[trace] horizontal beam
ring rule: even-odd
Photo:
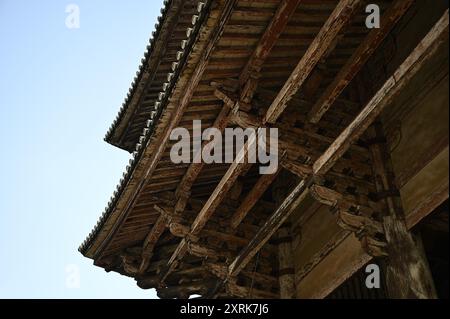
[[[241,298],[265,299],[278,299],[279,295],[275,293],[273,293],[267,290],[262,290],[255,288],[251,288],[238,285],[234,282],[229,281],[225,283],[225,289],[228,295],[229,295]]]
[[[254,271],[245,271],[245,270],[241,272],[241,275],[253,280],[258,283],[267,287],[278,287],[278,278],[273,276]],[[222,264],[209,262],[205,264],[205,268],[217,277],[223,280],[226,280],[228,275],[228,268],[226,264]]]
[[[212,226],[207,225],[202,231],[202,236],[208,237],[215,238],[223,242],[228,242],[235,245],[241,246],[245,246],[248,242],[247,238],[227,233],[225,228],[219,227],[221,226],[210,222]],[[183,238],[189,236],[190,230],[190,226],[184,225],[180,223],[174,222],[175,223],[170,223],[169,228],[170,232],[176,237],[180,237]]]
[[[191,234],[197,235],[203,228],[206,223],[227,194],[233,185],[236,180],[245,169],[251,164],[246,163],[240,163],[235,160],[225,174],[221,180],[192,224],[191,229]],[[247,152],[243,152],[246,154],[243,156],[246,156]]]

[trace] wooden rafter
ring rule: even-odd
[[[177,188],[175,193],[178,198],[184,192],[189,192],[193,184],[200,173],[205,164],[201,159],[201,152],[197,152],[192,162],[186,172]],[[221,111],[217,117],[212,127],[222,131],[224,130],[228,123],[231,109],[232,105],[225,103],[224,104]],[[215,142],[207,142],[205,141],[202,146],[202,150],[207,144],[209,148],[213,148]]]
[[[330,51],[330,47],[335,44],[335,39],[344,27],[350,20],[361,1],[359,0],[341,0],[323,26],[301,59],[277,96],[269,108],[264,119],[264,123],[275,123],[275,122],[287,106],[288,103],[299,89],[305,82],[319,61]]]
[[[231,218],[230,224],[233,229],[236,229],[249,212],[254,206],[274,180],[278,174],[279,170],[274,174],[266,174],[260,177],[257,182],[252,189],[247,195],[242,202]]]
[[[132,99],[129,107],[134,109],[133,113],[128,116],[131,118],[135,117],[138,113],[138,106],[145,98],[145,93],[153,82],[158,72],[158,70],[161,64],[161,59],[155,59],[149,61],[153,64],[148,66],[145,70],[149,71],[143,72],[143,76],[140,83],[148,83],[145,85],[138,85],[136,89]],[[131,127],[131,121],[126,121],[122,120],[119,124],[115,130],[121,132],[119,139],[115,144],[124,145],[124,139],[130,131]],[[165,32],[168,35],[172,34],[176,27],[182,14],[183,10],[185,4],[183,0],[178,3],[178,8],[175,17],[176,17],[170,26]],[[155,51],[151,53],[155,56],[162,56],[166,54],[167,50],[167,46],[155,46],[154,49]],[[125,125],[121,123],[126,123],[126,127],[120,127]]]
[[[237,161],[234,161],[213,192],[197,216],[192,224],[190,232],[195,236],[202,230],[206,223],[215,211],[240,174],[249,167],[250,164],[246,163],[241,163]],[[187,239],[182,239],[182,240],[170,259],[169,259],[167,268],[162,276],[162,280],[164,280],[176,265],[177,260],[181,259],[187,251]],[[242,155],[245,160],[246,156],[246,153]]]
[[[261,38],[257,47],[241,74],[239,81],[242,86],[247,82],[252,74],[259,73],[261,68],[279,37],[285,28],[291,16],[294,14],[297,7],[302,0],[286,0],[282,1],[265,32]]]
[[[162,207],[158,205],[155,205],[154,208],[160,215],[155,223],[144,241],[142,252],[142,259],[141,264],[139,268],[139,273],[143,274],[147,268],[151,259],[153,250],[156,244],[166,228],[171,219],[177,215],[183,210],[186,205],[189,195],[185,192],[177,201],[174,207]]]
[[[386,13],[381,19],[381,27],[373,29],[360,45],[339,72],[335,78],[309,112],[308,117],[312,123],[317,123],[332,105],[355,76],[359,72],[370,57],[372,55],[392,29],[412,4],[414,0],[400,0],[393,3]]]
[[[139,269],[139,273],[144,273],[148,265],[151,258],[154,247],[156,243],[162,234],[166,227],[167,217],[161,214],[153,226],[151,230],[144,241],[142,252],[142,261]]]
[[[250,242],[239,254],[234,260],[229,267],[229,276],[232,277],[237,276],[240,272],[272,236],[280,226],[284,223],[291,213],[305,197],[308,191],[311,181],[302,180],[287,197],[280,206],[253,238]]]
[[[200,60],[195,67],[194,71],[175,112],[171,116],[169,123],[166,127],[160,142],[157,148],[151,157],[150,162],[143,175],[125,206],[119,223],[115,225],[113,230],[109,235],[108,239],[112,237],[120,224],[136,204],[139,195],[145,186],[155,170],[165,151],[172,131],[179,123],[192,97],[197,86],[201,79],[208,64],[212,50],[215,47],[221,36],[225,25],[231,16],[234,7],[237,0],[231,0],[226,2],[221,15],[218,19],[218,23],[215,28],[211,37],[207,44],[204,52]],[[100,254],[104,247],[108,244],[109,240],[105,240],[96,253],[97,258]]]

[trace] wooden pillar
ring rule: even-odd
[[[408,230],[399,191],[396,185],[394,172],[392,166],[390,155],[386,148],[382,128],[380,123],[376,123],[371,130],[373,135],[372,143],[370,149],[373,161],[373,166],[379,200],[384,210],[383,222],[383,226],[387,243],[387,252],[388,256],[384,258],[385,268],[385,279],[389,297],[405,299],[406,298],[437,298],[432,277],[425,254],[421,245],[415,241],[412,233]]]
[[[399,190],[397,186],[390,154],[386,146],[387,142],[381,122],[375,122],[367,132],[367,137],[373,165],[373,172],[377,193],[377,199],[383,211],[382,222],[385,236],[387,257],[383,257],[380,261],[384,269],[385,286],[389,297],[397,299],[416,298],[437,298],[431,273],[422,246],[416,243],[413,236],[407,227]],[[370,82],[363,73],[356,80],[361,101],[364,103],[370,95]]]
[[[296,291],[295,286],[295,271],[293,257],[291,231],[290,223],[285,222],[279,229],[276,234],[277,242],[279,269],[278,275],[279,279],[280,299],[290,299],[295,298]],[[280,205],[288,194],[290,189],[293,184],[293,176],[286,171],[282,171],[279,176],[279,178],[275,181],[272,192],[273,192],[273,197],[278,207]]]

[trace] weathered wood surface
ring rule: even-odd
[[[187,203],[189,194],[185,193],[176,201],[174,208],[171,205],[163,207],[159,205],[154,206],[155,211],[159,212],[159,216],[143,243],[142,255],[142,259],[141,264],[139,270],[139,274],[143,274],[149,265],[150,260],[153,254],[154,247],[165,230],[168,224],[171,220],[182,212]]]
[[[254,206],[278,175],[279,170],[274,174],[266,174],[260,177],[257,182],[252,189],[247,195],[242,202],[231,218],[230,224],[232,228],[236,229],[249,212]]]
[[[310,181],[306,181],[302,180],[286,198],[280,206],[261,228],[255,236],[250,242],[239,254],[234,260],[229,267],[229,276],[232,277],[237,275],[248,263],[277,230],[287,219],[292,211],[294,210],[307,194]]]
[[[385,83],[382,87],[369,102],[355,119],[341,134],[321,157],[314,163],[313,168],[314,174],[319,175],[325,174],[343,154],[347,151],[351,144],[355,143],[378,116],[382,112],[385,107],[389,106],[392,101],[408,83],[420,69],[427,60],[432,57],[439,47],[448,37],[448,11],[425,37],[408,57]]]
[[[183,192],[189,192],[193,184],[197,178],[205,164],[203,160],[201,160],[202,152],[201,150],[194,155],[195,157],[186,172],[176,190],[175,193],[177,197]],[[222,131],[227,127],[229,119],[231,109],[232,105],[225,103],[224,104],[221,111],[217,117],[212,127]],[[202,151],[208,144],[208,148],[212,149],[216,143],[215,141],[211,142],[203,142],[202,147]]]
[[[348,148],[353,143],[359,138],[380,113],[383,108],[391,101],[393,97],[407,82],[419,70],[421,65],[433,54],[448,35],[448,15],[446,14],[427,35],[387,82],[356,118],[343,132],[336,140],[313,165],[314,174],[320,175],[326,173]],[[306,183],[312,183],[312,179],[307,179],[307,182],[303,180],[286,199],[283,203],[270,218],[248,245],[235,259],[230,266],[229,271],[230,276],[235,276],[248,262],[281,225],[289,215],[295,205],[299,203],[304,196],[309,186],[305,187]]]
[[[283,32],[291,16],[294,14],[297,7],[302,0],[285,0],[287,1],[282,1],[278,8],[269,25],[266,29],[259,42],[257,47],[242,72],[239,81],[242,86],[248,81],[251,75],[260,73],[263,65],[282,32]]]
[[[157,241],[162,234],[166,227],[167,217],[163,215],[160,215],[157,220],[149,234],[147,236],[143,244],[142,259],[141,265],[139,269],[139,273],[144,273],[147,267],[152,256],[152,252]]]
[[[331,47],[334,43],[337,36],[352,17],[356,8],[360,5],[360,0],[341,0],[309,47],[307,51],[303,56],[277,96],[269,108],[264,119],[264,123],[274,123],[286,107],[290,100],[304,83],[316,65],[324,56],[324,54],[329,53]]]
[[[385,279],[388,284],[388,293],[391,298],[413,299],[424,299],[437,298],[433,280],[431,274],[424,252],[418,247],[406,226],[405,220],[400,220],[393,216],[384,217],[383,223],[388,244],[388,252],[389,256],[386,262],[386,275]]]
[[[332,82],[323,93],[319,99],[312,108],[308,114],[309,120],[313,123],[317,123],[333,104],[355,76],[362,68],[370,57],[375,51],[396,24],[412,4],[413,0],[394,1],[388,11],[381,18],[381,24],[380,28],[373,29],[369,34],[354,52],[352,56],[341,69]]]
[[[275,236],[278,250],[278,273],[280,296],[281,299],[291,299],[295,297],[295,273],[293,256],[292,245],[291,226],[290,222],[285,222],[278,230]],[[286,171],[282,171],[280,177],[274,184],[272,188],[272,195],[277,205],[281,205],[284,199],[289,193],[289,189],[297,182],[297,178]]]
[[[386,250],[388,255],[385,259],[386,269],[385,281],[386,280],[389,297],[398,299],[415,298],[424,299],[437,298],[433,280],[425,254],[422,247],[417,244],[414,239],[412,233],[407,229],[406,219],[392,166],[390,155],[384,144],[373,144],[371,148],[376,179],[377,188],[380,193],[388,194],[382,201],[387,215],[383,219],[383,226],[387,244]],[[373,127],[373,134],[375,138],[379,138],[383,137],[383,131],[380,125]]]

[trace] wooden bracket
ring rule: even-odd
[[[353,232],[360,241],[365,251],[370,255],[376,257],[387,256],[386,249],[387,245],[384,234],[384,230],[381,222],[374,219],[374,211],[370,208],[360,204],[340,193],[326,187],[313,184],[310,188],[310,192],[314,198],[323,204],[332,207],[336,209],[338,213],[338,224],[345,230]]]

